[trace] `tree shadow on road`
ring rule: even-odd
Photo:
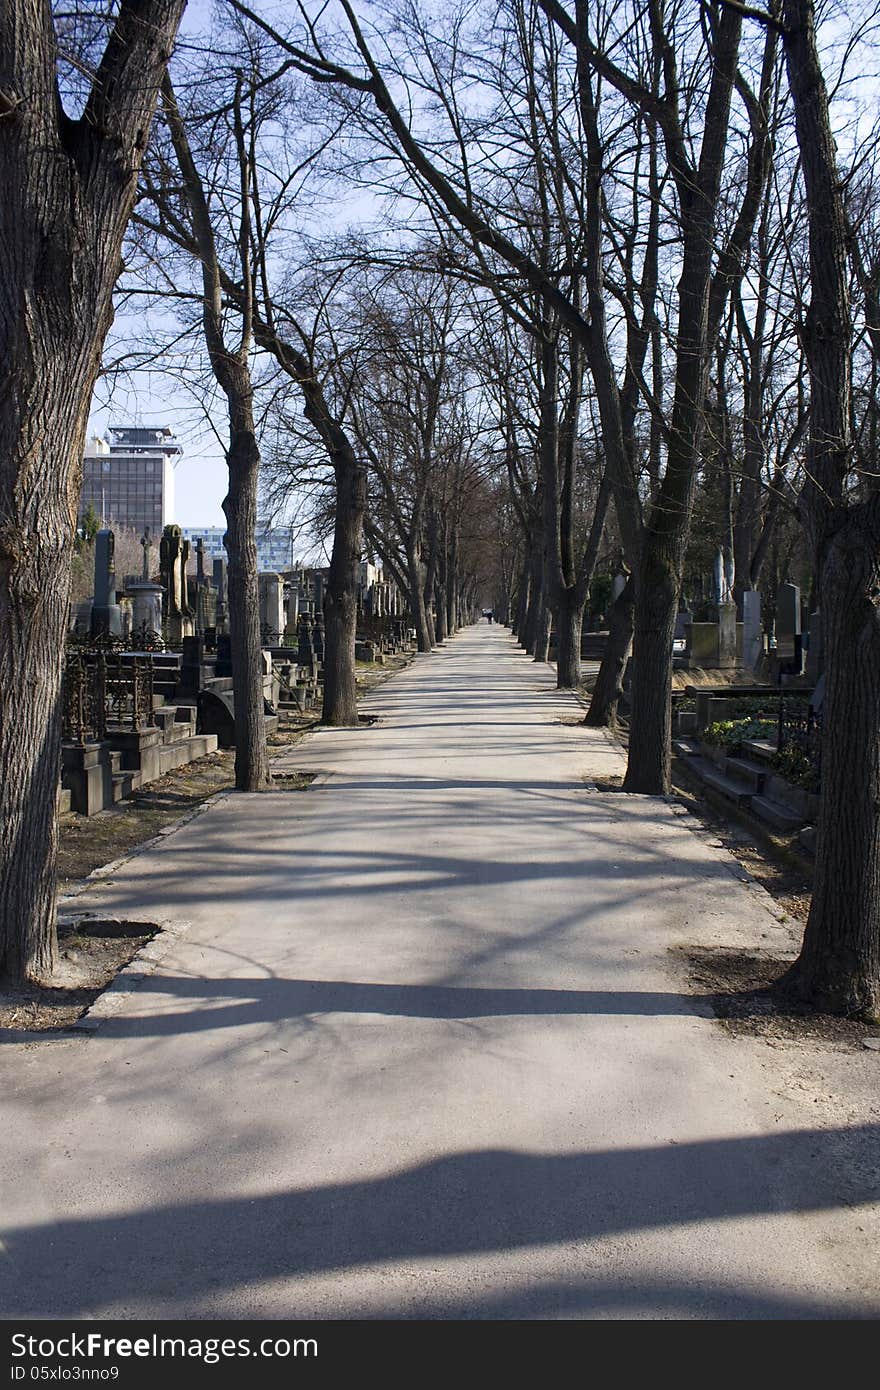
[[[508,1293],[484,1279],[467,1305],[472,1317],[525,1317],[606,1307],[674,1311],[679,1316],[827,1317],[823,1299],[754,1287],[713,1287],[711,1248],[725,1241],[725,1224],[761,1216],[771,1223],[756,1240],[753,1267],[761,1269],[760,1241],[784,1235],[783,1214],[820,1212],[875,1202],[880,1194],[876,1161],[842,1164],[848,1146],[877,1159],[880,1124],[846,1130],[811,1130],[592,1152],[553,1153],[482,1150],[455,1153],[354,1181],[213,1198],[22,1226],[7,1233],[0,1275],[0,1297],[5,1317],[93,1315],[106,1308],[192,1310],[220,1292],[245,1291],[250,1316],[260,1307],[260,1287],[275,1281],[291,1288],[290,1313],[297,1315],[296,1280],[326,1273],[399,1265],[411,1275],[414,1261],[430,1261],[435,1276],[445,1260],[461,1272],[460,1257],[479,1258],[558,1245],[553,1255],[570,1277]],[[637,1259],[626,1283],[584,1277],[586,1242],[676,1228],[680,1232],[665,1249],[672,1273],[669,1285],[650,1268],[641,1276]],[[856,1297],[838,1315],[868,1315]],[[693,1260],[693,1282],[681,1277]],[[715,1224],[715,1232],[686,1233]]]

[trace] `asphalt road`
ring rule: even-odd
[[[619,755],[603,734],[577,727],[583,711],[495,625],[479,624],[418,661],[371,697],[372,727],[314,733],[283,761],[323,774],[309,792],[246,797],[229,793],[159,845],[133,857],[79,902],[92,911],[171,923],[159,967],[135,989],[108,996],[94,1034],[0,1047],[3,1122],[0,1311],[3,1317],[751,1318],[877,1315],[876,1243],[878,1127],[830,1121],[776,1100],[766,1044],[729,1038],[686,987],[676,950],[694,939],[772,941],[779,924],[755,889],[665,801],[595,792],[589,780],[620,769]]]

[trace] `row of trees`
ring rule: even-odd
[[[77,119],[59,107],[53,23],[10,0],[12,45],[0,71],[0,155],[15,195],[6,208],[13,250],[0,311],[15,412],[3,416],[0,594],[4,761],[28,799],[0,792],[5,844],[29,846],[17,863],[4,854],[4,969],[32,975],[50,969],[58,662],[83,433],[127,229],[124,302],[172,310],[176,344],[187,338],[227,404],[229,571],[240,788],[256,791],[268,781],[260,695],[254,527],[260,479],[278,501],[308,486],[316,524],[331,540],[324,719],[337,724],[356,718],[353,654],[357,565],[367,545],[408,596],[421,651],[453,632],[492,579],[525,647],[543,661],[555,627],[559,685],[577,685],[583,609],[601,557],[619,553],[632,576],[611,613],[610,639],[587,722],[611,721],[630,649],[633,677],[626,790],[657,795],[669,791],[672,637],[695,511],[714,528],[733,593],[755,587],[781,539],[802,532],[824,628],[827,669],[825,778],[813,910],[792,986],[829,1009],[863,1015],[880,1012],[880,635],[877,630],[877,403],[880,273],[870,146],[839,168],[822,57],[842,95],[865,28],[842,55],[819,49],[813,0],[600,3],[517,0],[428,14],[406,0],[389,10],[304,11],[284,30],[239,0],[230,0],[211,36],[168,61],[181,6],[122,2],[108,33],[86,25],[71,35]],[[42,663],[53,672],[24,715],[12,711],[6,692]],[[344,187],[358,203],[362,227],[344,231],[330,211]],[[62,588],[32,596],[36,559]],[[20,162],[49,158],[59,186]],[[68,323],[75,293],[89,308]],[[75,349],[80,376],[60,368]]]

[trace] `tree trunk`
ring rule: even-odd
[[[849,299],[848,231],[824,81],[817,51],[812,0],[785,0],[783,39],[808,205],[811,297],[802,333],[810,380],[810,426],[801,503],[814,554],[822,620],[826,682],[823,708],[822,791],[812,903],[801,953],[786,982],[797,995],[826,1010],[871,1019],[880,1018],[880,615],[876,604],[880,580],[880,497],[849,506],[845,482],[852,464],[851,415],[852,322]]]
[[[438,571],[438,561],[439,539],[436,526],[431,524],[429,512],[428,533],[428,555],[427,562],[423,567],[423,597],[426,623],[430,648],[433,649],[436,644],[436,629],[434,613],[434,602],[436,582]]]
[[[227,519],[225,543],[229,561],[228,576],[230,638],[235,724],[235,780],[237,790],[251,792],[264,791],[270,783],[265,727],[258,580],[258,564],[255,537],[260,454],[256,443],[251,409],[230,405],[230,446],[228,452],[229,490],[223,506]]]
[[[364,469],[356,465],[354,458],[341,458],[338,453],[335,461],[336,495],[333,550],[323,600],[325,624],[324,684],[322,711],[322,723],[335,726],[349,726],[358,724],[355,653],[358,571],[361,557],[363,522],[367,499],[366,475]]]
[[[445,586],[438,584],[435,589],[436,627],[435,637],[438,643],[443,643],[449,635],[448,628],[447,597]]]
[[[61,663],[66,641],[72,543],[75,520],[63,480],[78,479],[89,395],[77,390],[78,402],[66,399],[64,373],[57,371],[52,391],[44,379],[37,418],[51,427],[31,433],[28,422],[16,420],[15,411],[0,412],[0,475],[5,479],[26,476],[29,486],[5,491],[0,536],[0,810],[3,838],[0,886],[0,974],[15,981],[48,979],[57,964],[55,919],[57,834],[56,813],[60,766],[60,711]],[[78,496],[76,482],[70,492]],[[35,388],[29,398],[35,404]]]
[[[433,650],[436,644],[436,638],[433,611],[430,596],[430,589],[426,593],[423,589],[424,618],[427,635],[427,650]]]
[[[581,663],[580,656],[584,606],[585,600],[579,594],[576,587],[566,587],[562,591],[556,619],[557,645],[557,689],[579,689],[581,678]]]
[[[600,666],[589,709],[584,721],[587,726],[613,728],[616,722],[617,706],[623,691],[623,682],[632,646],[634,619],[634,582],[631,575],[611,608],[607,647]]]
[[[800,956],[786,980],[793,993],[830,1012],[875,1020],[880,1018],[880,623],[875,596],[880,585],[880,508],[866,506],[857,508],[826,551],[822,569],[820,598],[826,685],[822,710],[821,793],[812,902]]]
[[[529,557],[529,579],[525,620],[521,630],[520,643],[527,654],[534,656],[537,643],[541,610],[542,582],[542,561],[539,547],[533,537]]]
[[[522,646],[522,637],[526,624],[526,618],[529,601],[530,584],[528,562],[526,561],[523,565],[521,573],[517,598],[516,612],[512,631]]]
[[[57,43],[50,6],[26,0],[6,0],[0,8],[0,372],[0,904],[0,978],[44,980],[54,969],[57,953],[55,932],[56,812],[59,771],[61,666],[65,647],[73,536],[82,482],[82,457],[88,412],[105,336],[112,321],[112,292],[120,269],[122,241],[133,203],[143,146],[183,5],[182,0],[149,0],[122,4],[81,117],[73,120],[62,111],[56,79]]]
[[[542,594],[537,622],[537,631],[533,661],[541,663],[548,663],[553,620],[552,612]]]
[[[416,630],[417,648],[420,653],[431,652],[431,644],[424,598],[424,568],[417,550],[413,549],[407,553],[409,598],[414,626]]]
[[[458,618],[458,577],[455,565],[450,566],[450,578],[447,596],[447,632],[449,636],[454,635],[459,625]]]
[[[632,686],[628,761],[624,787],[626,791],[663,795],[669,790],[671,762],[671,684],[674,630],[677,611],[679,585],[672,557],[664,554],[655,534],[649,533],[646,539],[642,573],[635,593]]]
[[[442,538],[440,536],[440,527],[438,522],[438,539],[434,596],[436,615],[436,638],[439,643],[443,643],[449,634],[448,615],[448,562],[449,554],[448,525],[444,526]]]

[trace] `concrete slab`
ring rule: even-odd
[[[683,992],[669,952],[694,938],[724,944],[755,935],[770,946],[783,929],[766,899],[666,801],[589,791],[592,778],[621,770],[620,752],[602,733],[581,727],[582,709],[496,625],[471,627],[382,687],[370,700],[371,728],[313,734],[281,763],[322,773],[309,792],[227,796],[78,898],[77,910],[188,923],[135,991],[121,993],[95,1034],[3,1048],[1,1316],[600,1318],[877,1316],[878,1125],[820,1110],[780,1088],[777,1056],[754,1040],[726,1038],[701,1001]]]

